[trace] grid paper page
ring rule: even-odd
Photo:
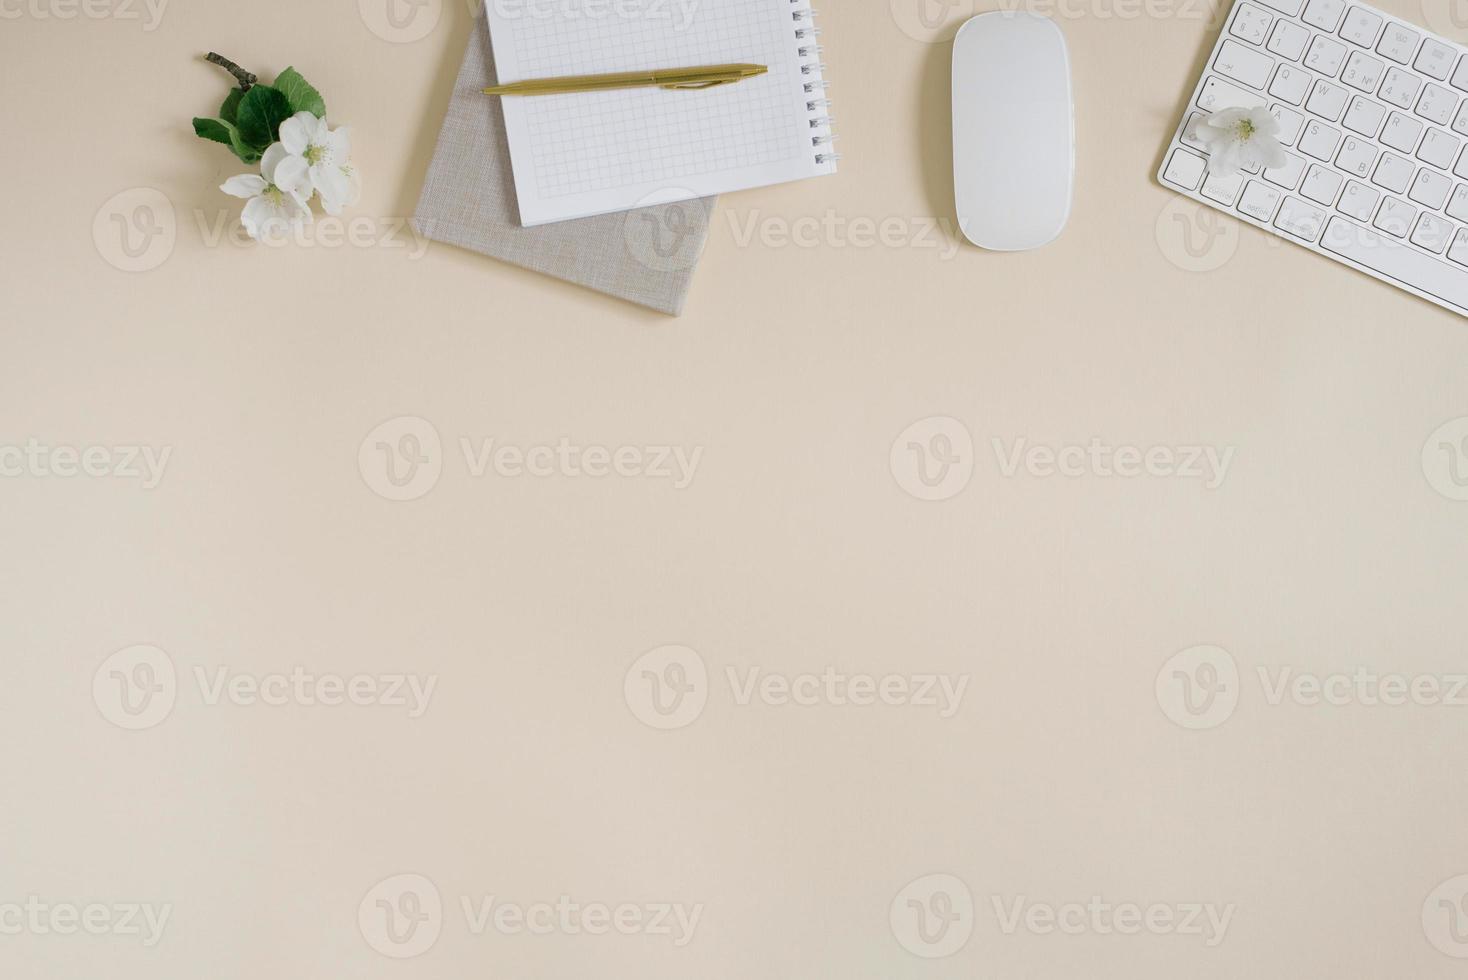
[[[583,0],[525,0],[524,5],[492,0],[487,6],[499,81],[746,62],[769,65],[768,74],[706,91],[668,91],[652,88],[502,99],[522,223],[527,226],[714,194],[833,172],[834,165],[818,163],[812,139],[829,131],[811,127],[807,102],[822,95],[805,91],[805,83],[820,80],[819,71],[803,74],[801,66],[817,59],[799,55],[795,13],[810,10],[807,0],[631,0],[621,3],[587,3]]]

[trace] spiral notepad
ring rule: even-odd
[[[503,98],[502,102],[522,225],[531,226],[834,173],[837,160],[813,11],[808,0],[621,0],[597,4],[555,0],[491,0],[486,6],[500,84],[538,78],[735,63],[766,64],[768,74],[703,91],[668,91],[654,88]]]

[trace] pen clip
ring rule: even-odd
[[[710,81],[669,83],[661,85],[661,88],[669,90],[700,90],[733,83],[739,80],[738,78],[725,78]]]

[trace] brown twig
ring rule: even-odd
[[[235,77],[242,92],[247,92],[258,80],[256,75],[245,70],[232,61],[214,52],[206,54],[205,61],[222,67]]]

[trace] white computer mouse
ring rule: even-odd
[[[1071,209],[1074,168],[1074,125],[1068,50],[1060,28],[1050,19],[1030,13],[991,12],[972,17],[960,29],[954,41],[952,91],[955,196],[960,227],[970,242],[987,249],[1009,251],[1039,248],[1056,238],[1065,226]]]

